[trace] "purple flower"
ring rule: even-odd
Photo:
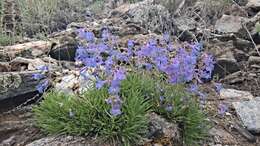
[[[89,42],[93,42],[95,37],[94,33],[92,32],[87,31],[85,34],[85,39]]]
[[[163,40],[167,43],[171,42],[170,41],[170,37],[169,33],[164,33],[163,36]]]
[[[122,114],[121,109],[121,104],[113,104],[111,109],[110,112],[113,116],[117,116]]]
[[[128,49],[132,49],[134,46],[134,41],[132,40],[128,40]]]
[[[84,65],[90,67],[96,67],[97,66],[97,62],[98,62],[97,58],[87,57],[83,60]]]
[[[200,52],[202,49],[202,43],[194,43],[196,44],[192,45],[191,46],[192,51],[191,52],[192,56],[195,56],[197,58],[199,56]]]
[[[79,61],[83,61],[87,56],[88,58],[88,54],[87,51],[84,47],[78,46],[77,51],[76,49],[75,60]]]
[[[189,92],[197,94],[199,92],[198,89],[199,89],[197,85],[198,84],[191,84],[189,89],[188,90]]]
[[[84,66],[86,67],[81,68],[80,71],[80,75],[86,80],[90,79],[89,78],[87,74],[86,73],[88,67]]]
[[[146,70],[151,70],[153,68],[152,64],[148,63],[145,63],[144,65]]]
[[[160,103],[162,103],[165,99],[165,97],[164,96],[160,96],[159,100],[160,98]]]
[[[45,80],[41,82],[36,86],[37,91],[40,93],[44,93],[46,89],[47,89],[49,85],[49,81],[47,80]]]
[[[211,79],[211,77],[214,67],[215,62],[213,57],[212,55],[204,54],[203,59],[204,66],[200,73],[200,77],[203,79]]]
[[[35,80],[40,80],[46,77],[42,74],[38,73],[34,74],[33,73],[32,78]]]
[[[106,100],[107,104],[110,104],[111,106],[110,112],[112,114],[110,115],[117,116],[122,114],[121,108],[122,104],[122,102],[119,96],[117,95],[115,96],[114,96]]]
[[[120,81],[125,79],[126,78],[125,71],[126,70],[120,69],[119,69],[115,71],[114,76],[114,80],[120,80]]]
[[[103,29],[102,34],[102,36],[101,36],[104,41],[107,41],[109,39],[110,35],[110,33],[108,29],[106,28],[107,29]]]
[[[218,110],[218,114],[223,117],[228,110],[228,106],[222,103],[220,105],[219,103]]]
[[[49,70],[48,66],[44,65],[40,65],[42,66],[38,66],[37,69],[43,72],[45,72],[49,71]]]
[[[82,39],[86,38],[85,37],[85,31],[82,27],[81,29],[78,29],[77,32],[78,32],[78,36]]]
[[[170,104],[168,104],[165,108],[165,110],[169,112],[173,110],[173,106]]]
[[[96,83],[96,88],[99,89],[100,89],[105,85],[106,81],[103,81],[98,79]]]
[[[119,93],[120,89],[120,80],[116,79],[114,81],[113,79],[109,88],[109,92],[110,94],[115,95]]]
[[[217,92],[220,93],[220,92],[223,88],[223,85],[220,83],[215,83],[215,87]]]
[[[167,65],[168,63],[168,57],[166,56],[159,56],[155,58],[154,63],[156,64],[159,69],[161,69]]]

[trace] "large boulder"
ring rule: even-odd
[[[171,32],[175,29],[173,29],[174,25],[173,17],[168,10],[168,9],[163,6],[159,4],[157,4],[152,0],[145,0],[140,2],[132,4],[126,4],[119,7],[115,10],[117,11],[124,15],[124,17],[128,19],[129,22],[141,24],[141,26],[153,32],[161,33],[166,32]]]
[[[233,107],[234,106],[237,113],[241,119],[245,127],[250,131],[256,133],[260,133],[260,112],[259,114],[260,106],[260,97],[258,97],[249,101],[245,101],[237,102],[233,103]]]

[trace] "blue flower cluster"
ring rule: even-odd
[[[111,95],[107,102],[112,108],[110,112],[112,115],[117,116],[121,114],[121,108],[122,102],[120,98],[120,82],[126,78],[126,66],[130,64],[131,67],[143,67],[148,70],[156,70],[167,76],[168,82],[173,84],[190,82],[195,79],[201,82],[202,79],[210,79],[215,63],[212,55],[202,53],[202,46],[199,42],[182,48],[174,48],[172,43],[168,34],[164,34],[163,39],[158,42],[152,39],[146,44],[138,49],[133,40],[129,40],[127,44],[127,48],[120,50],[114,45],[116,43],[109,29],[103,29],[100,40],[95,38],[95,35],[91,32],[80,29],[78,31],[79,37],[85,41],[84,45],[79,46],[77,50],[75,59],[78,63],[83,65],[81,72],[82,76],[86,70],[91,70],[96,79],[96,88],[100,89],[105,85],[109,86],[108,90]],[[169,105],[164,108],[169,111],[173,109],[172,105]]]
[[[46,74],[47,74],[49,70],[48,66],[42,65],[44,66],[41,66],[37,67],[37,70],[39,70],[39,73],[36,73],[32,75],[32,78],[35,80],[41,81],[40,82],[36,87],[37,91],[40,93],[44,93],[48,87],[49,85],[49,80],[45,78],[47,77]]]

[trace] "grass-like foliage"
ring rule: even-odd
[[[186,90],[183,85],[174,85],[164,84],[162,85],[164,93],[161,97],[156,99],[155,111],[161,115],[163,115],[168,121],[173,122],[178,124],[181,130],[183,140],[185,145],[191,146],[200,145],[201,140],[205,139],[207,136],[207,132],[209,127],[209,123],[206,121],[206,117],[205,113],[201,110],[199,105],[196,101],[196,99],[186,92]]]
[[[109,112],[111,106],[105,102],[110,96],[106,87],[101,88],[100,90],[94,89],[87,92],[81,98],[77,97],[72,97],[56,92],[49,92],[44,95],[44,99],[39,105],[34,108],[35,117],[37,125],[44,131],[51,134],[61,134],[84,135],[88,135],[92,136],[97,135],[113,143],[116,141],[126,145],[135,144],[147,133],[148,123],[146,115],[151,108],[150,100],[148,100],[144,97],[143,90],[139,88],[147,83],[144,79],[140,83],[140,79],[136,76],[128,76],[126,80],[123,81],[121,90],[122,104],[122,115],[118,116],[112,116]],[[131,84],[136,83],[138,84]]]
[[[141,73],[131,73],[121,82],[120,95],[122,101],[122,105],[121,109],[122,113],[118,116],[113,116],[110,111],[112,106],[106,102],[112,96],[108,91],[108,86],[105,86],[100,89],[93,89],[88,91],[80,97],[70,96],[55,92],[44,93],[44,99],[39,105],[34,108],[35,117],[37,125],[44,131],[51,134],[66,134],[79,135],[98,136],[113,143],[121,143],[121,145],[135,145],[147,134],[148,126],[147,113],[153,111],[161,115],[171,122],[178,124],[182,130],[183,138],[186,145],[196,145],[201,139],[205,138],[206,127],[205,116],[194,99],[186,91],[183,85],[178,84],[172,85],[159,80],[154,76],[152,76],[148,73],[145,72]]]
[[[85,15],[84,13],[86,9],[87,5],[87,1],[81,0],[17,0],[18,6],[21,16],[22,29],[21,31],[25,33],[27,33],[22,35],[27,35],[31,37],[37,34],[38,33],[47,34],[52,32],[61,30],[66,28],[67,25],[72,22],[77,21],[83,20]]]

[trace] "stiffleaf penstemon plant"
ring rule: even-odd
[[[96,79],[96,88],[101,89],[104,85],[109,84],[109,92],[111,96],[107,99],[107,103],[112,107],[110,111],[111,115],[116,116],[121,115],[121,108],[122,102],[119,95],[120,89],[120,82],[126,78],[126,74],[125,69],[117,64],[119,62],[129,62],[129,58],[133,56],[131,48],[135,45],[130,40],[128,44],[129,46],[127,52],[123,53],[118,50],[114,49],[114,47],[109,45],[109,41],[112,37],[108,29],[104,29],[102,33],[102,38],[100,43],[96,43],[94,34],[91,32],[85,32],[82,28],[79,32],[79,38],[83,38],[87,41],[87,45],[83,46],[79,46],[76,53],[76,61],[80,62],[85,66],[81,69],[81,73],[83,76],[85,71],[92,71],[92,75],[94,75]]]
[[[133,48],[135,47],[135,42],[129,39],[127,48],[123,51],[119,51],[115,44],[113,37],[108,29],[104,28],[102,33],[100,42],[96,39],[94,33],[86,31],[82,29],[79,30],[79,37],[85,40],[86,44],[78,47],[75,60],[85,66],[81,70],[81,74],[84,75],[84,72],[89,71],[96,77],[96,88],[100,89],[105,85],[109,85],[109,92],[112,96],[107,100],[115,102],[106,102],[114,108],[119,109],[123,103],[121,102],[119,93],[120,91],[120,82],[125,79],[127,64],[138,69],[138,67],[143,67],[147,70],[155,69],[160,73],[166,75],[167,82],[172,84],[187,83],[196,80],[197,83],[203,83],[203,81],[211,79],[213,68],[214,70],[214,61],[213,56],[202,52],[202,46],[199,42],[188,46],[188,49],[184,47],[178,49],[174,48],[168,34],[164,34],[163,38],[158,45],[155,39],[150,39],[148,43],[141,47],[137,51]],[[204,103],[206,96],[200,92],[196,92],[201,97],[201,101]],[[115,113],[111,111],[111,115],[118,116],[120,112]],[[170,104],[167,108],[168,110],[172,109]],[[175,54],[173,57],[169,56]],[[134,57],[136,60],[133,61]]]
[[[40,66],[38,66],[37,69],[39,72],[40,73],[36,73],[32,75],[32,78],[35,80],[41,81],[40,82],[36,87],[37,91],[42,94],[43,93],[46,91],[50,83],[48,77],[47,79],[49,70],[48,66],[44,65]]]

